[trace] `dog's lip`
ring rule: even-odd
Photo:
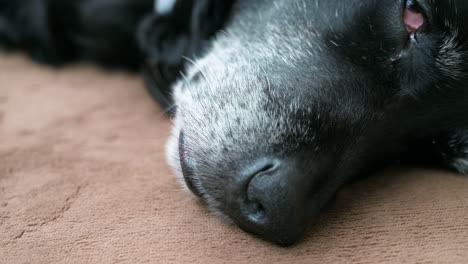
[[[190,152],[189,148],[187,148],[185,140],[185,136],[183,132],[180,132],[179,137],[179,154],[180,164],[184,180],[185,180],[187,186],[195,195],[199,196],[203,195],[199,191],[195,183],[195,173],[193,169],[193,161],[190,157]]]

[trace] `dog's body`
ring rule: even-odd
[[[143,58],[133,37],[142,18],[146,15],[151,14],[153,4],[151,0],[137,0],[133,1],[121,0],[103,0],[99,1],[87,0],[66,1],[54,0],[25,0],[21,1],[7,0],[0,0],[0,42],[2,47],[25,50],[34,60],[54,65],[60,65],[82,59],[113,67],[137,68]]]
[[[201,52],[211,36],[219,30],[227,19],[234,0],[217,1],[207,0],[158,0],[155,5],[154,0],[74,0],[70,1],[54,0],[0,0],[0,49],[26,51],[35,61],[57,66],[79,61],[89,61],[111,68],[121,68],[131,70],[143,70],[149,91],[162,106],[166,108],[172,104],[170,96],[170,85],[177,79],[184,68],[185,57],[191,58]],[[166,7],[159,13],[153,12]]]
[[[363,0],[238,0],[234,5],[229,22],[209,46],[205,55],[197,60],[187,59],[192,65],[173,90],[176,111],[173,135],[168,145],[168,159],[193,192],[202,198],[213,211],[224,216],[246,230],[283,245],[295,242],[339,188],[347,182],[398,160],[406,160],[450,168],[464,174],[468,173],[468,115],[464,114],[468,103],[468,91],[465,87],[468,80],[468,3],[462,0],[445,1]],[[142,56],[150,57],[153,45],[144,45]],[[196,48],[190,54],[199,54],[205,44],[195,43]],[[176,64],[187,54],[180,51],[175,58]],[[158,24],[153,21],[146,29],[154,29]],[[214,28],[220,27],[224,21],[218,19]],[[206,40],[212,33],[205,33],[201,39]],[[225,18],[230,7],[222,10]]]

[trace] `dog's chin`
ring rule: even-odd
[[[197,190],[198,195],[195,195],[189,187],[184,177],[180,158],[179,147],[179,142],[180,132],[183,131],[183,116],[178,114],[177,109],[172,121],[173,125],[171,134],[166,144],[165,151],[167,162],[171,168],[182,190],[192,197],[197,198],[206,205],[206,207],[210,213],[218,218],[227,224],[232,225],[234,224],[233,220],[225,213],[219,209],[221,206],[220,202],[209,194],[203,187],[197,179],[195,187]],[[188,94],[181,89],[182,85],[183,84],[179,83],[174,86],[173,98],[176,106],[186,103],[192,99]]]

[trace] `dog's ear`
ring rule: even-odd
[[[34,1],[30,0],[18,1],[0,0],[0,47],[7,50],[14,49],[26,50],[31,56],[38,61],[43,61],[47,58],[56,57],[54,49],[51,46],[51,40],[50,33],[47,26],[47,11],[44,1]]]
[[[138,37],[139,44],[142,51],[146,58],[145,78],[147,82],[147,86],[151,94],[164,108],[170,108],[172,101],[170,97],[171,89],[171,84],[179,78],[181,73],[184,69],[187,58],[192,58],[202,53],[208,42],[213,35],[222,28],[228,19],[234,0],[155,0],[155,13],[145,18],[140,26]]]
[[[20,1],[0,0],[0,48],[7,50],[18,50],[26,52],[29,56],[37,62],[53,65],[60,65],[75,58],[73,52],[73,45],[63,37],[69,31],[68,24],[72,23],[76,20],[76,16],[69,4],[65,9],[62,4],[59,9],[55,8],[56,4],[61,1],[56,0],[26,0]],[[64,23],[65,20],[69,23]]]
[[[0,0],[0,49],[9,49],[13,47],[18,41],[18,37],[17,31],[14,27],[13,22],[9,13],[11,12],[10,4],[5,0]]]
[[[48,16],[49,28],[53,35],[57,45],[63,49],[68,48],[66,55],[75,55],[73,61],[77,59],[95,62],[111,68],[138,69],[143,59],[139,50],[136,39],[136,35],[137,29],[143,17],[152,13],[152,0],[74,0],[70,1],[56,0],[47,0],[48,6]]]
[[[57,0],[0,0],[0,45],[4,48],[13,48],[27,52],[34,60],[53,65],[59,65],[80,60],[92,61],[104,66],[131,69],[139,68],[142,60],[135,37],[138,25],[145,15],[152,13],[153,0],[73,0],[69,1]]]
[[[15,46],[15,43],[17,43],[19,38],[19,36],[17,32],[9,19],[5,17],[0,15],[0,49],[10,49]]]

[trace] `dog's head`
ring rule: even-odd
[[[294,243],[340,187],[346,182],[400,156],[408,147],[407,142],[410,138],[429,137],[440,129],[461,123],[460,115],[468,97],[463,85],[467,80],[467,53],[468,3],[462,0],[380,1],[369,0],[325,1],[240,0],[234,9],[231,23],[217,37],[207,55],[193,62],[187,74],[175,87],[174,98],[177,108],[172,136],[167,152],[171,164],[192,191],[204,200],[212,211],[234,222],[244,229],[283,245]]]

